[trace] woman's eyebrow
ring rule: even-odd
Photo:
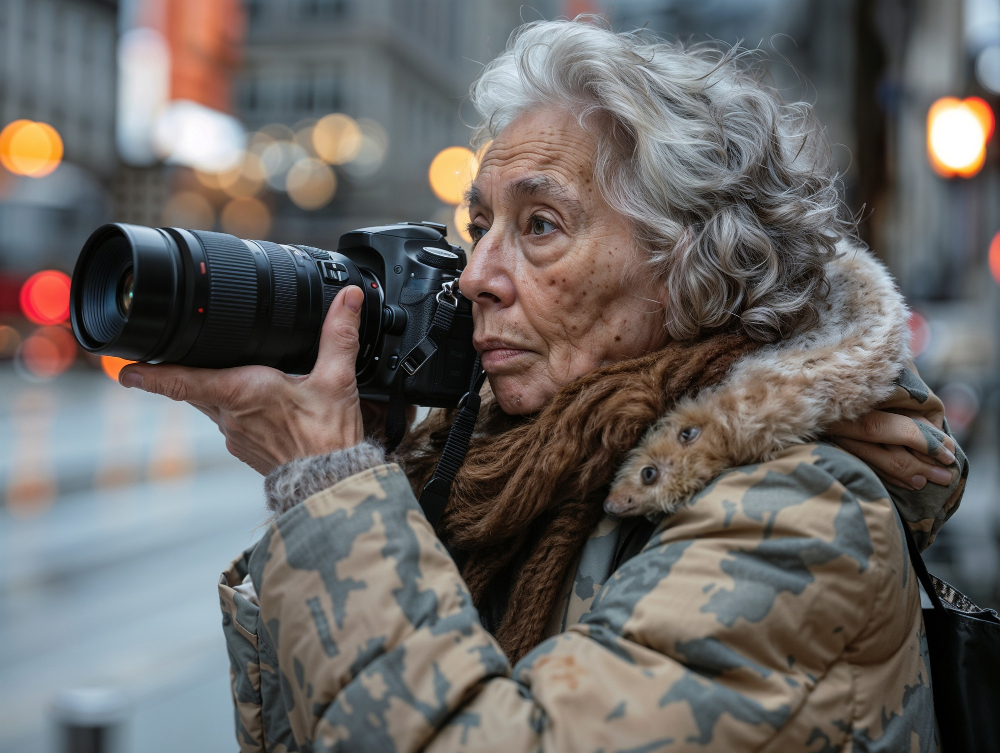
[[[537,175],[520,179],[507,187],[505,193],[507,200],[513,203],[520,199],[529,198],[550,198],[565,207],[572,219],[581,224],[585,214],[582,204],[577,200],[565,186],[545,175]]]

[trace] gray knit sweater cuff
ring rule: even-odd
[[[324,490],[353,475],[386,462],[384,449],[380,445],[366,440],[353,447],[321,455],[297,459],[277,467],[265,478],[264,489],[267,506],[277,517],[314,494]]]

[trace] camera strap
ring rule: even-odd
[[[452,424],[446,443],[432,477],[422,490],[419,502],[431,526],[436,527],[442,516],[450,491],[451,486],[465,458],[478,416],[481,405],[480,391],[485,381],[486,374],[482,367],[478,353],[473,366],[472,378],[468,392],[463,396],[459,404],[459,410]]]
[[[405,413],[404,384],[406,377],[415,375],[438,350],[442,347],[451,328],[460,302],[461,293],[456,289],[457,281],[452,280],[442,284],[442,289],[436,295],[437,306],[430,326],[425,336],[400,360],[400,368],[390,388],[385,433],[385,445],[388,452],[394,451],[402,440],[407,427]]]

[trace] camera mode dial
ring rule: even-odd
[[[459,256],[448,250],[430,246],[426,246],[417,251],[417,260],[429,266],[440,269],[453,270],[457,270],[459,266],[460,262]]]

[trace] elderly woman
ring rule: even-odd
[[[918,587],[910,567],[901,517],[925,547],[960,497],[967,464],[943,424],[941,404],[907,367],[905,309],[883,268],[851,240],[823,136],[803,106],[786,106],[732,55],[654,42],[580,23],[556,22],[524,26],[474,85],[471,99],[483,117],[475,139],[488,144],[469,196],[474,250],[459,286],[474,304],[475,344],[490,382],[474,437],[435,531],[413,496],[433,473],[454,413],[436,413],[410,433],[392,463],[366,434],[354,375],[361,290],[347,287],[331,305],[313,373],[296,379],[259,366],[216,372],[139,365],[123,371],[122,383],[190,401],[217,420],[233,453],[267,475],[265,491],[275,519],[261,540],[228,568],[220,585],[240,745],[244,751],[670,750],[933,750],[935,725]]]

